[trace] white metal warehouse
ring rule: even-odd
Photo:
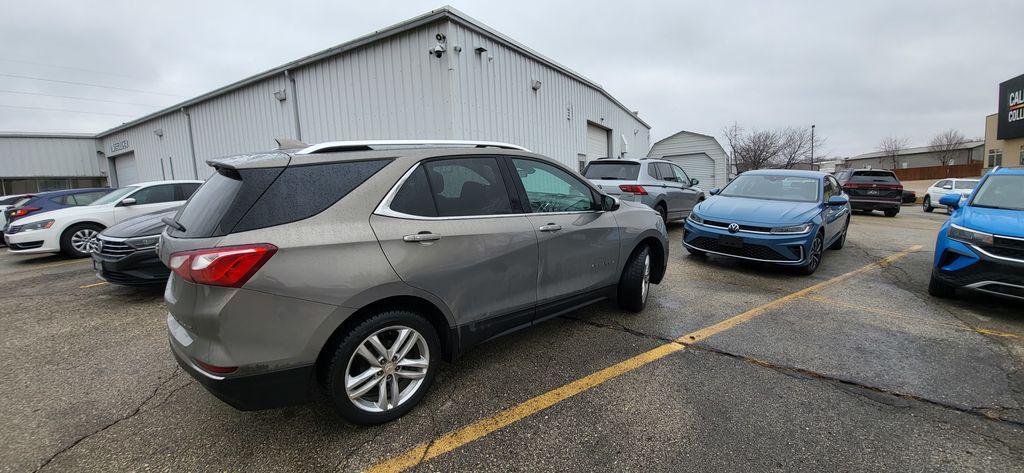
[[[114,185],[167,178],[206,178],[211,172],[204,163],[209,158],[236,153],[272,149],[278,137],[294,138],[310,143],[338,140],[403,139],[446,139],[500,141],[517,144],[556,159],[574,168],[599,157],[648,154],[650,126],[597,84],[450,7],[444,7],[243,80],[96,135],[93,157]],[[0,163],[22,157],[0,155]]]

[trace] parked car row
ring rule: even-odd
[[[614,300],[623,311],[642,312],[654,286],[664,280],[670,248],[665,220],[684,220],[681,245],[695,259],[710,255],[787,267],[808,276],[819,269],[827,250],[844,248],[854,209],[897,213],[903,190],[891,171],[857,170],[832,175],[814,171],[764,170],[743,172],[723,188],[703,192],[678,164],[656,159],[605,159],[592,162],[581,176],[557,162],[514,145],[488,142],[334,142],[210,160],[214,175],[206,181],[162,181],[119,188],[88,206],[51,211],[20,220],[8,238],[14,252],[63,251],[76,257],[90,252],[100,278],[118,284],[164,283],[170,348],[180,366],[214,395],[240,410],[254,410],[301,403],[320,389],[345,419],[358,424],[378,424],[401,417],[420,401],[435,378],[440,360],[452,360],[473,346],[601,300]],[[960,194],[943,195],[938,202],[956,210],[939,233],[930,293],[949,298],[959,287],[1024,299],[1024,171],[997,170],[982,179],[962,204]]]

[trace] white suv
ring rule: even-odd
[[[955,179],[946,179],[938,181],[928,188],[924,197],[922,206],[925,212],[931,212],[938,206],[936,205],[943,196],[951,194],[959,194],[962,198],[968,196],[973,190],[980,180],[976,179]]]
[[[4,237],[10,253],[60,253],[72,257],[84,257],[89,256],[94,237],[104,229],[129,218],[181,205],[203,182],[196,180],[180,180],[176,181],[158,181],[135,184],[117,189],[86,206],[64,208],[20,219],[12,223]]]

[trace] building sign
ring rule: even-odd
[[[997,138],[1001,140],[1024,137],[1024,74],[1001,83],[999,87],[999,105]]]
[[[111,153],[115,153],[121,151],[129,149],[129,143],[127,139],[117,142],[111,144]]]

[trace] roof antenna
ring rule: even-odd
[[[295,149],[299,149],[308,147],[309,145],[301,141],[295,139],[287,138],[274,138],[278,145],[277,149],[280,150]]]

